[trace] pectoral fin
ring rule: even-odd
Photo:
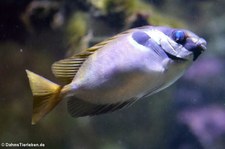
[[[89,103],[80,99],[76,98],[72,98],[74,99],[70,99],[67,104],[68,106],[68,111],[72,117],[76,117],[89,116],[97,115],[106,113],[115,111],[126,107],[130,105],[136,101],[137,99],[138,98],[133,98],[129,100],[123,102],[112,104],[97,104]]]

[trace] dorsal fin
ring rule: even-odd
[[[106,40],[92,47],[87,49],[87,50],[80,52],[80,53],[68,58],[58,61],[54,63],[53,63],[52,67],[52,71],[56,78],[63,82],[64,83],[68,84],[69,83],[72,81],[75,75],[79,69],[80,67],[86,59],[96,51],[101,48],[105,46],[105,45],[111,41],[112,40]]]
[[[52,71],[56,78],[63,82],[67,84],[71,82],[79,68],[81,66],[85,59],[83,58],[73,57],[71,57],[69,58],[55,62],[52,66]]]
[[[126,34],[131,30],[128,30],[110,38],[91,47],[83,51],[78,54],[74,55],[71,57],[53,63],[52,67],[52,71],[56,78],[63,82],[67,84],[71,82],[76,74],[80,67],[87,58],[99,49],[103,48],[106,45],[122,35]]]

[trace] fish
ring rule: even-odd
[[[181,77],[192,64],[206,49],[207,41],[189,30],[164,26],[143,26],[138,28],[133,28],[118,34],[78,53],[72,56],[56,62],[52,64],[52,71],[54,75],[61,83],[60,85],[49,80],[31,71],[26,70],[33,97],[33,101],[32,124],[36,124],[46,115],[52,110],[63,100],[67,100],[67,109],[69,114],[73,117],[78,118],[76,117],[92,116],[115,111],[128,107],[140,99],[148,97],[168,87]]]

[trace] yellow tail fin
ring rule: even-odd
[[[61,99],[59,97],[61,89],[62,88],[58,85],[36,74],[28,70],[26,70],[27,75],[29,79],[30,86],[32,91],[33,97],[34,98],[33,105],[32,123],[33,125],[35,124],[53,109],[58,103]]]

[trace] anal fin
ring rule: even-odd
[[[133,103],[137,100],[137,98],[133,98],[123,102],[111,104],[95,104],[87,102],[77,98],[72,98],[67,102],[68,110],[68,111],[72,117],[76,117],[91,116],[107,113],[122,109],[123,108],[127,107]]]

